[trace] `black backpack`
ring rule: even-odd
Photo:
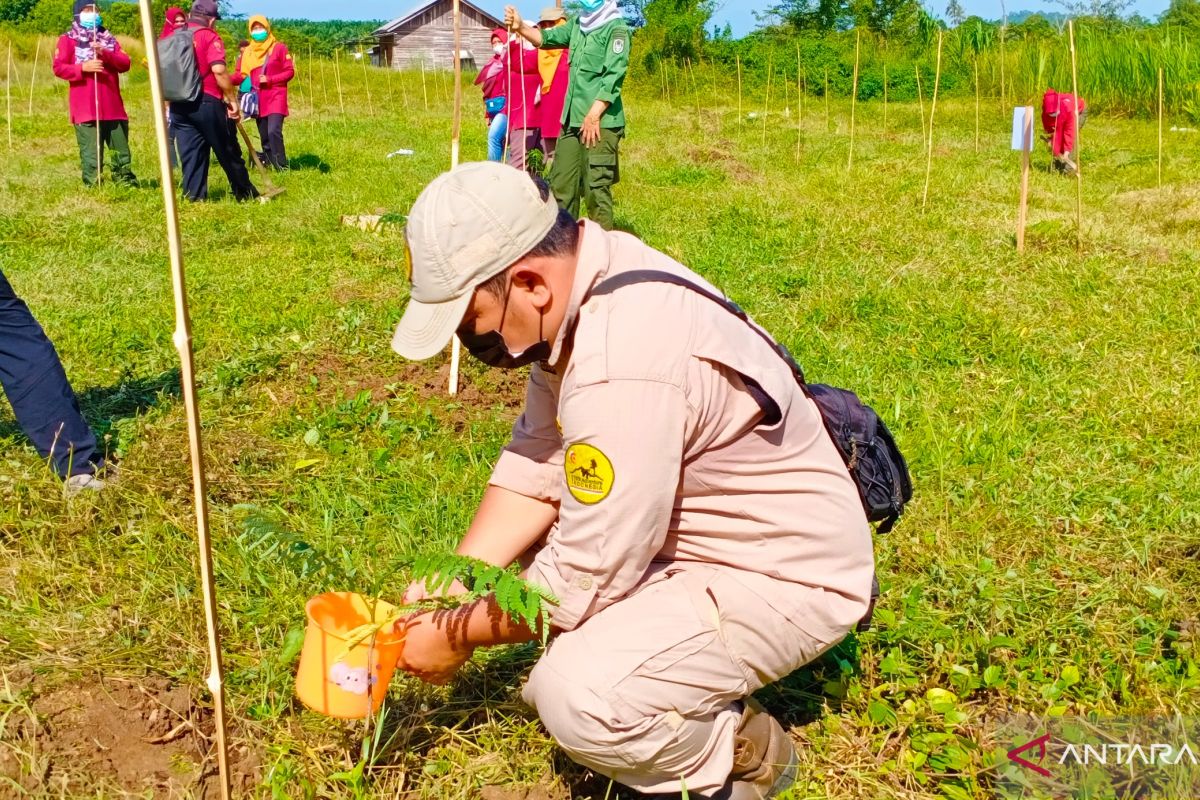
[[[647,282],[662,282],[684,287],[717,303],[746,323],[787,363],[802,391],[815,402],[821,414],[825,428],[842,457],[858,490],[868,520],[877,524],[877,533],[884,534],[891,530],[912,495],[912,485],[906,462],[887,426],[873,409],[863,403],[853,392],[827,385],[807,383],[800,367],[785,348],[776,342],[735,303],[675,274],[654,270],[632,270],[605,280],[592,289],[590,295],[606,294],[628,285]],[[878,593],[877,584],[872,593]]]
[[[188,24],[168,36],[158,40],[156,45],[164,100],[172,102],[193,102],[199,100],[202,92],[202,79],[195,54],[194,39],[195,30]]]

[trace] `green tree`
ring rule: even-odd
[[[946,10],[946,17],[950,22],[952,27],[957,28],[962,24],[966,17],[965,11],[958,0],[949,0]]]
[[[1160,17],[1161,24],[1173,27],[1179,27],[1194,31],[1200,31],[1200,0],[1171,0],[1168,8]]]
[[[645,63],[652,68],[663,58],[681,61],[688,59],[695,61],[703,51],[706,35],[706,29],[715,9],[713,0],[649,0],[642,9],[646,24],[638,34],[638,43],[644,54]]]

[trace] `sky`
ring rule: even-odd
[[[326,0],[233,0],[233,10],[244,14],[261,13],[269,17],[307,18],[316,20],[335,19],[390,19],[409,11],[418,0],[360,0],[347,4],[331,3]],[[735,37],[745,35],[757,27],[755,12],[762,13],[778,0],[717,0],[719,7],[713,21],[716,28],[729,24]],[[991,19],[1000,18],[1000,0],[959,0],[967,13]],[[1008,10],[1013,13],[1023,10],[1040,11],[1061,10],[1061,6],[1040,0],[1007,0]],[[1168,0],[1135,0],[1132,10],[1154,20],[1167,6]],[[516,4],[525,14],[531,16],[539,12],[542,6],[551,4],[546,0],[524,0]],[[499,17],[503,11],[505,0],[477,0],[477,5]],[[925,0],[926,6],[936,15],[944,15],[944,0]]]

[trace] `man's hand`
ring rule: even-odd
[[[519,31],[522,26],[523,21],[518,10],[513,5],[505,5],[505,12],[504,20],[507,31]]]
[[[463,643],[460,636],[438,624],[434,612],[417,615],[396,624],[403,629],[405,637],[401,656],[397,662],[397,666],[424,681],[433,684],[443,684],[449,681],[458,670],[472,655],[473,649]],[[436,612],[440,620],[449,623],[454,612]]]
[[[264,88],[269,85],[269,81],[267,75],[260,75],[260,80],[259,84],[260,88]]]
[[[226,100],[227,116],[231,120],[240,120],[242,115],[241,114],[240,108],[238,103],[234,101]]]
[[[105,71],[105,65],[100,59],[93,59],[82,63],[81,68],[84,73],[99,73]]]
[[[590,148],[600,141],[600,114],[590,113],[584,118],[581,128],[581,141],[585,147]]]

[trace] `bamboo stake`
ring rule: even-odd
[[[364,79],[364,83],[369,114],[370,116],[375,117],[372,98],[369,85],[369,72],[367,64],[367,59],[360,43],[359,50],[360,61],[362,64]]]
[[[933,148],[933,131],[937,97],[940,81],[940,74],[943,34],[939,30],[935,76],[935,82],[931,102],[927,151],[927,165],[922,204],[923,211],[927,205],[931,175]]]
[[[802,72],[798,66],[797,77],[797,91],[798,111],[797,120],[795,157],[796,161],[800,161],[802,141],[803,103],[804,101],[802,92],[803,86],[803,81]],[[797,48],[798,56],[799,59],[799,48]]]
[[[667,82],[665,66],[665,61],[661,59],[659,60],[660,72],[660,80],[661,96],[664,101],[666,101],[668,97],[667,88]]]
[[[98,83],[99,73],[91,73],[93,88],[95,117],[94,122],[96,133],[96,154],[97,166],[96,185],[99,189],[102,184],[103,160],[100,111]],[[97,57],[95,52],[96,38],[98,31],[98,26],[92,28],[92,39],[93,51],[91,55],[92,60]]]
[[[769,113],[770,97],[773,66],[773,53],[769,55],[768,71],[764,104],[762,135],[762,144],[766,146],[767,124],[767,120]]]
[[[1159,67],[1158,72],[1158,148],[1157,171],[1157,185],[1161,190],[1162,182],[1163,149],[1164,91],[1163,69]]]
[[[916,83],[918,94],[920,118],[922,133],[922,144],[924,148],[927,139],[924,108],[923,95],[920,78],[919,66],[914,65],[916,77]]]
[[[1073,30],[1073,20],[1068,20],[1069,45],[1070,49],[1072,72],[1072,87],[1075,100],[1075,106],[1072,123],[1074,131],[1076,186],[1077,190],[1076,215],[1076,227],[1077,251],[1082,252],[1082,174],[1081,143],[1079,138],[1078,117],[1079,94],[1078,89],[1076,51]]]
[[[735,59],[737,67],[738,102],[738,119],[739,131],[742,125],[743,117],[742,90],[742,72],[740,60],[740,55],[735,54]]]
[[[5,82],[6,94],[6,116],[8,147],[11,151],[13,147],[12,130],[11,77],[13,73],[12,44],[11,40],[8,44],[6,60],[6,78]]]
[[[320,66],[319,71],[322,92],[323,102],[324,107],[329,107],[329,100],[327,90],[327,86],[325,78],[324,63],[323,59],[319,61]]]
[[[847,171],[852,170],[855,136],[855,124],[857,89],[859,72],[860,46],[860,32],[856,30],[856,39],[855,60],[852,84],[851,110],[850,119],[850,135]]]
[[[429,111],[429,101],[426,77],[426,67],[424,58],[422,55],[421,62],[421,76],[425,111]],[[512,95],[506,95],[506,97],[510,97]]]
[[[314,80],[314,85],[310,86],[307,93],[310,119],[310,126],[314,114],[315,94],[316,88]],[[313,66],[314,62],[312,52],[311,42],[308,46],[307,74],[311,82],[313,73]]]
[[[977,54],[974,59],[975,109],[975,150],[978,155],[980,149],[980,92],[978,62]]]
[[[454,40],[454,87],[451,147],[451,170],[459,165],[460,147],[462,93],[461,56],[461,17],[460,0],[453,0],[452,9]],[[458,390],[461,349],[459,338],[455,335],[451,340],[451,366],[449,380],[449,396],[454,397]]]
[[[335,49],[334,54],[334,64],[335,78],[338,97],[341,116],[345,118],[345,113],[342,83],[340,77],[340,64],[339,49]]]
[[[885,60],[883,66],[883,132],[886,137],[888,126],[888,88],[887,63]]]
[[[826,67],[824,73],[824,90],[825,112],[825,124],[826,132],[828,132],[830,124],[830,108],[829,85],[829,76],[828,67]]]
[[[40,54],[42,43],[42,38],[39,34],[37,41],[34,60],[30,78],[30,85],[28,107],[27,113],[31,116],[33,109],[34,88]]]
[[[1008,21],[1006,8],[1004,0],[1000,0],[1002,15],[1000,30],[999,52],[1000,58],[1000,103],[1001,111],[1004,112],[1007,107],[1005,89],[1005,43]]]
[[[176,329],[173,338],[180,359],[182,388],[187,422],[194,495],[199,563],[209,654],[210,669],[207,685],[213,699],[220,795],[223,800],[229,800],[231,791],[227,744],[222,659],[210,534],[208,529],[207,492],[194,366],[191,334],[178,214],[170,164],[161,79],[158,65],[151,3],[139,3],[144,41],[149,70],[153,117],[155,127],[174,300]]]
[[[691,79],[693,93],[696,105],[696,116],[697,129],[701,130],[703,126],[702,121],[702,115],[699,92],[694,69],[693,69],[689,58],[687,61],[687,67],[689,75]]]

